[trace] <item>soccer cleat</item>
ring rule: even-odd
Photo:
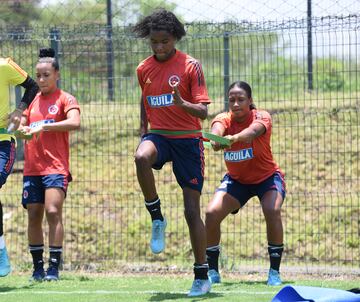
[[[270,269],[268,274],[268,278],[267,285],[272,286],[278,286],[282,284],[281,278],[280,277],[280,273],[277,271],[271,268]]]
[[[192,286],[189,293],[188,294],[189,297],[192,297],[204,295],[210,292],[211,286],[211,282],[207,279],[204,280],[200,279],[195,279],[193,282]]]
[[[10,263],[8,255],[6,248],[5,246],[3,249],[0,249],[0,277],[4,277],[8,275],[10,273],[11,269]]]
[[[221,278],[219,272],[215,271],[217,270],[211,269],[208,272],[208,276],[209,280],[211,283],[212,284],[221,283]]]
[[[154,254],[156,254],[160,253],[164,250],[165,246],[165,229],[167,225],[167,224],[165,217],[163,221],[159,220],[153,220],[152,223],[152,236],[150,244],[151,249]]]
[[[34,270],[34,271],[30,279],[31,282],[41,282],[43,281],[45,276],[45,272],[44,269],[37,269],[39,270]]]
[[[47,270],[46,275],[43,280],[46,281],[58,281],[59,279],[59,273],[57,268],[50,266]]]

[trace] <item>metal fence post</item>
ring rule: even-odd
[[[313,90],[313,70],[312,49],[312,5],[311,0],[308,0],[307,3],[307,66],[308,72],[307,70],[308,85],[308,89],[309,91]]]
[[[53,27],[50,31],[50,37],[51,49],[52,47],[55,51],[55,57],[58,62],[59,62],[59,48],[60,42],[60,32],[58,29],[54,28]],[[59,88],[61,87],[61,83],[60,78],[57,83],[57,84]]]
[[[114,87],[113,89],[114,73],[113,67],[114,61],[113,49],[112,36],[112,10],[111,6],[112,6],[111,0],[107,0],[107,37],[106,41],[107,67],[108,91],[108,97],[109,101],[113,101],[114,99]]]
[[[228,32],[224,32],[223,40],[224,50],[224,110],[227,111],[228,111],[228,105],[227,90],[229,86],[229,77],[230,79],[229,70],[229,63],[230,59],[229,48],[229,34]]]

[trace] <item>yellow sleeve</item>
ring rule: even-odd
[[[3,70],[2,71],[8,80],[8,83],[14,86],[23,83],[26,79],[28,75],[25,71],[16,64],[11,58],[6,58],[7,64],[3,66]]]

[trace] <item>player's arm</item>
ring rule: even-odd
[[[29,76],[28,75],[24,82],[20,84],[21,86],[25,88],[25,91],[21,100],[17,107],[9,116],[9,125],[10,131],[15,131],[19,126],[23,111],[30,105],[37,93],[39,88],[35,81]]]
[[[141,96],[140,107],[140,135],[142,136],[148,132],[148,122],[147,118],[144,104],[143,100],[143,96]]]
[[[224,136],[232,142],[230,143],[241,142],[250,142],[256,138],[256,137],[260,136],[266,132],[266,130],[265,125],[259,122],[254,122],[256,123],[252,123],[249,127],[234,135],[230,135]]]
[[[177,86],[174,86],[172,94],[173,94],[174,104],[175,105],[181,108],[187,112],[188,113],[203,120],[207,118],[208,111],[207,104],[205,103],[197,103],[195,104],[187,101],[182,98],[179,91]]]
[[[226,130],[224,126],[221,122],[214,122],[211,129],[211,133],[220,136],[224,136]],[[222,149],[226,146],[222,146],[220,143],[212,141],[211,140],[211,144],[214,151],[217,151]]]
[[[80,112],[78,108],[73,108],[68,111],[66,115],[66,119],[58,122],[46,124],[38,125],[40,126],[31,129],[30,133],[33,134],[39,133],[43,131],[50,131],[63,132],[67,131],[76,130],[80,128]]]

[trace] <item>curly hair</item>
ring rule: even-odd
[[[182,37],[186,35],[185,31],[184,26],[173,13],[162,8],[155,10],[152,14],[145,17],[141,20],[134,26],[132,30],[138,37],[145,38],[149,37],[151,31],[166,31],[174,37],[179,41]]]

